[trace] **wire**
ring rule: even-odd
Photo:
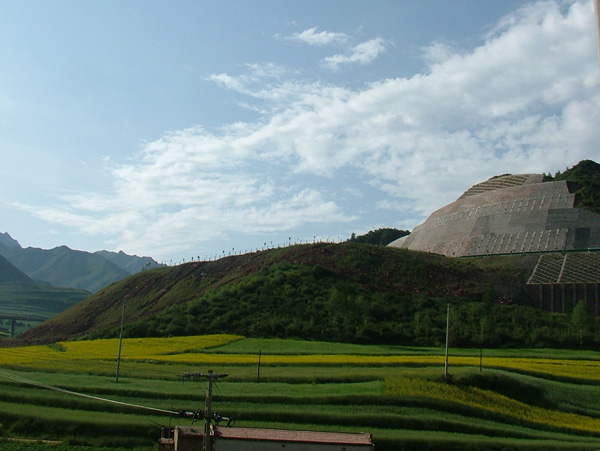
[[[90,399],[124,406],[173,415],[187,415],[191,412],[179,412],[145,406],[108,399],[69,390],[45,384],[25,378],[25,377],[14,375],[7,371],[0,369],[0,376],[9,379],[22,383],[63,393]]]

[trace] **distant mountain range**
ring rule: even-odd
[[[10,283],[14,282],[16,283],[33,284],[34,282],[30,277],[25,274],[8,261],[7,259],[0,255],[0,283]]]
[[[5,319],[9,320],[4,327],[0,326],[0,335],[9,335],[10,319],[16,319],[20,322],[16,329],[18,333],[32,326],[29,321],[39,322],[40,320],[47,319],[61,312],[88,297],[91,293],[83,289],[54,287],[45,283],[35,283],[31,278],[16,267],[0,254],[0,323]],[[24,321],[30,324],[28,325],[21,323]]]
[[[117,281],[143,270],[160,266],[155,260],[149,257],[130,256],[122,252],[110,252],[105,250],[92,253],[83,251],[73,250],[65,246],[61,246],[48,250],[30,247],[24,248],[13,238],[7,233],[0,233],[0,255],[31,279],[37,283],[47,284],[58,287],[66,287],[80,289],[93,293]]]

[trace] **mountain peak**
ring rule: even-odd
[[[21,246],[17,240],[13,239],[9,233],[5,232],[6,233],[0,233],[0,245],[2,245],[6,247],[7,248],[14,248],[16,247],[21,248]]]

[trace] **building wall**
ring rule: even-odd
[[[263,451],[317,451],[359,451],[372,450],[372,447],[335,444],[307,443],[284,442],[274,441],[256,441],[232,440],[220,439],[216,442],[215,451],[254,451],[258,450]]]
[[[596,315],[600,315],[600,284],[595,281],[590,283],[567,283],[545,284],[527,284],[526,291],[532,301],[532,306],[547,311],[557,313],[567,313],[572,310],[574,306],[578,301],[582,300],[586,301],[590,313]]]
[[[287,451],[373,451],[373,446],[369,435],[365,434],[326,433],[322,432],[281,430],[254,428],[234,428],[217,429],[213,438],[213,446],[215,451],[272,451],[285,449]],[[163,434],[164,438],[159,445],[159,450],[188,451],[201,451],[203,446],[203,428],[176,426],[170,434]],[[359,435],[361,441],[356,440]]]

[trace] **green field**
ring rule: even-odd
[[[182,379],[181,373],[212,370],[230,375],[218,381],[214,390],[213,410],[234,419],[234,425],[372,433],[377,450],[423,449],[600,449],[600,353],[590,351],[534,350],[483,350],[480,369],[480,349],[450,349],[448,380],[444,381],[444,349],[432,348],[413,348],[389,346],[369,346],[288,340],[250,339],[228,336],[164,338],[124,340],[119,382],[115,382],[117,340],[104,340],[62,343],[45,346],[0,349],[0,423],[5,437],[56,440],[63,444],[1,442],[1,450],[27,449],[81,451],[106,447],[146,450],[155,449],[161,426],[190,425],[192,420],[162,412],[203,410],[206,382]]]
[[[3,318],[20,317],[36,317],[47,319],[61,312],[86,298],[90,293],[84,290],[79,289],[56,287],[48,285],[11,282],[0,283],[0,335],[8,335],[10,328],[10,321]],[[15,331],[17,335],[38,325],[40,321],[18,320]]]

